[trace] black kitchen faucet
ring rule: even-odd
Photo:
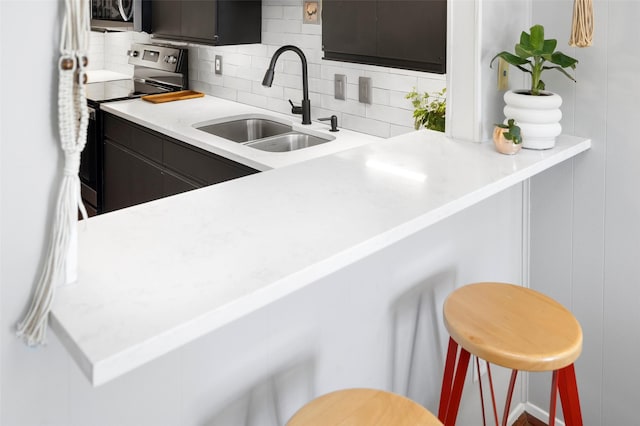
[[[302,72],[303,98],[301,106],[295,106],[291,100],[288,100],[292,107],[292,114],[302,114],[302,124],[304,125],[311,124],[310,113],[310,102],[308,94],[308,84],[307,61],[305,56],[301,49],[292,45],[286,45],[279,48],[274,54],[271,60],[268,70],[267,70],[263,79],[262,86],[271,87],[273,81],[275,65],[280,55],[286,51],[293,51],[300,57],[302,65]]]

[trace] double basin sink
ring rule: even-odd
[[[214,123],[193,126],[197,129],[234,142],[242,144],[248,147],[264,151],[275,152],[285,152],[297,150],[325,143],[336,138],[324,135],[320,136],[295,130],[290,125],[259,116],[249,116],[247,117],[237,117]]]

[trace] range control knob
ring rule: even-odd
[[[138,57],[139,53],[138,51],[134,50],[128,50],[127,53],[128,56],[133,57]]]
[[[168,55],[164,57],[164,61],[169,64],[175,64],[177,61],[177,57],[173,55]]]

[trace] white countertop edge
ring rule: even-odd
[[[592,142],[588,139],[581,139],[578,143],[539,161],[525,168],[426,213],[406,223],[312,265],[253,293],[138,344],[105,359],[92,361],[86,357],[52,315],[51,326],[94,386],[99,386],[167,353],[218,329],[267,305],[303,287],[432,225],[503,190],[519,183],[590,148]]]

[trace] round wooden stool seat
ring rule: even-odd
[[[360,426],[442,426],[441,422],[425,408],[407,398],[393,393],[371,389],[348,389],[333,392],[317,398],[307,404],[294,414],[286,426],[335,426],[339,425]]]
[[[573,314],[556,301],[534,290],[510,284],[496,283],[478,283],[461,287],[450,294],[444,305],[444,318],[446,327],[451,337],[470,353],[491,363],[512,369],[527,371],[553,371],[572,364],[581,354],[583,337],[580,325]]]
[[[455,425],[471,354],[476,357],[475,361],[479,372],[479,359],[486,360],[494,419],[498,425],[498,417],[491,376],[490,363],[512,369],[501,425],[506,426],[512,397],[518,371],[552,371],[549,416],[549,426],[555,425],[556,401],[559,393],[563,409],[564,418],[566,426],[583,426],[574,363],[581,353],[583,337],[580,325],[571,312],[552,299],[536,291],[512,284],[486,282],[467,285],[454,290],[445,301],[443,313],[445,325],[450,335],[444,371],[438,415],[439,419],[447,426]],[[483,397],[481,376],[478,376],[481,401]],[[482,413],[485,420],[484,402]]]

